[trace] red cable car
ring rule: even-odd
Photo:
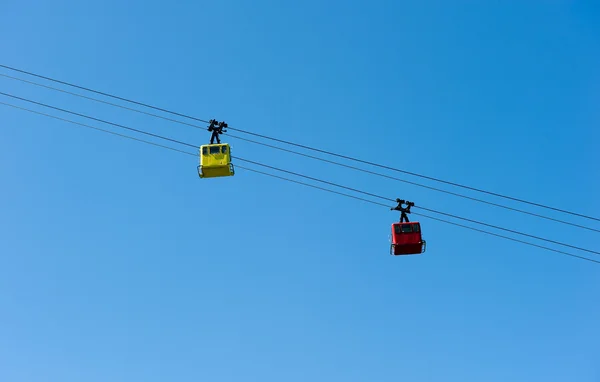
[[[401,222],[392,224],[390,255],[407,255],[424,253],[426,249],[426,241],[423,240],[419,222]]]
[[[391,224],[391,236],[390,255],[407,255],[424,253],[426,249],[426,242],[422,237],[420,222],[409,222],[408,215],[410,212],[410,208],[415,205],[413,202],[409,202],[401,199],[396,199],[399,205],[390,209],[402,212],[400,222]],[[401,206],[406,203],[406,207]]]

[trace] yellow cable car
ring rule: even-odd
[[[200,178],[206,178],[230,176],[234,176],[234,168],[231,162],[230,144],[208,144],[200,146],[200,163],[198,167],[198,173]]]

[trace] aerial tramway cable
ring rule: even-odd
[[[353,191],[386,200],[393,201],[393,199],[370,193],[308,176],[261,163],[237,157],[235,159],[291,174]],[[196,156],[196,154],[190,153],[127,136],[66,119],[39,112],[21,107],[2,102],[1,104],[37,114],[90,128],[147,143],[160,147]],[[132,128],[100,119],[39,103],[34,101],[34,103],[46,106],[69,113],[77,115],[122,128],[187,146],[197,148],[198,146],[159,135]],[[565,246],[593,253],[600,254],[600,252],[590,250],[555,241],[492,225],[430,209],[426,210],[479,224],[480,224],[522,235],[527,236]],[[489,234],[545,249],[594,262],[599,263],[599,261],[542,246],[482,230],[471,227],[465,226],[444,220],[413,212],[414,214],[426,217]],[[329,191],[387,207],[388,205],[329,190]],[[414,207],[425,209],[419,206]],[[293,181],[301,184],[302,182]],[[313,186],[320,189],[324,188]]]
[[[595,217],[546,205],[477,188],[441,179],[380,164],[337,153],[268,136],[237,128],[229,127],[230,130],[238,131],[247,134],[282,143],[338,157],[357,162],[411,175],[438,182],[506,199],[531,205],[564,213],[600,222],[600,218]],[[119,100],[160,111],[173,115],[205,123],[209,123],[209,121],[188,115],[133,100],[74,84],[49,77],[16,68],[6,65],[0,64],[0,67],[65,85]]]

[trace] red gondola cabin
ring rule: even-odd
[[[392,224],[390,255],[401,255],[420,254],[425,252],[426,246],[426,242],[422,239],[422,235],[419,222],[403,222]]]

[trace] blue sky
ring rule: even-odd
[[[421,220],[429,251],[422,256],[389,257],[388,232],[398,215],[383,208],[240,170],[233,178],[199,180],[196,171],[197,159],[2,106],[0,110],[0,212],[0,379],[10,381],[332,381],[599,381],[600,289],[597,265],[426,219]],[[157,2],[22,2],[7,0],[0,5],[1,63],[207,119],[225,120],[235,127],[599,217],[598,149],[600,113],[600,10],[594,1],[518,1],[475,5],[471,2],[362,2],[186,1],[175,5]],[[597,250],[597,234],[230,139],[233,151],[239,156],[447,212]],[[208,141],[208,133],[1,78],[0,90],[197,144]],[[598,228],[593,222],[533,209],[537,212]],[[438,185],[393,173],[408,180]],[[31,106],[1,97],[3,102]]]

